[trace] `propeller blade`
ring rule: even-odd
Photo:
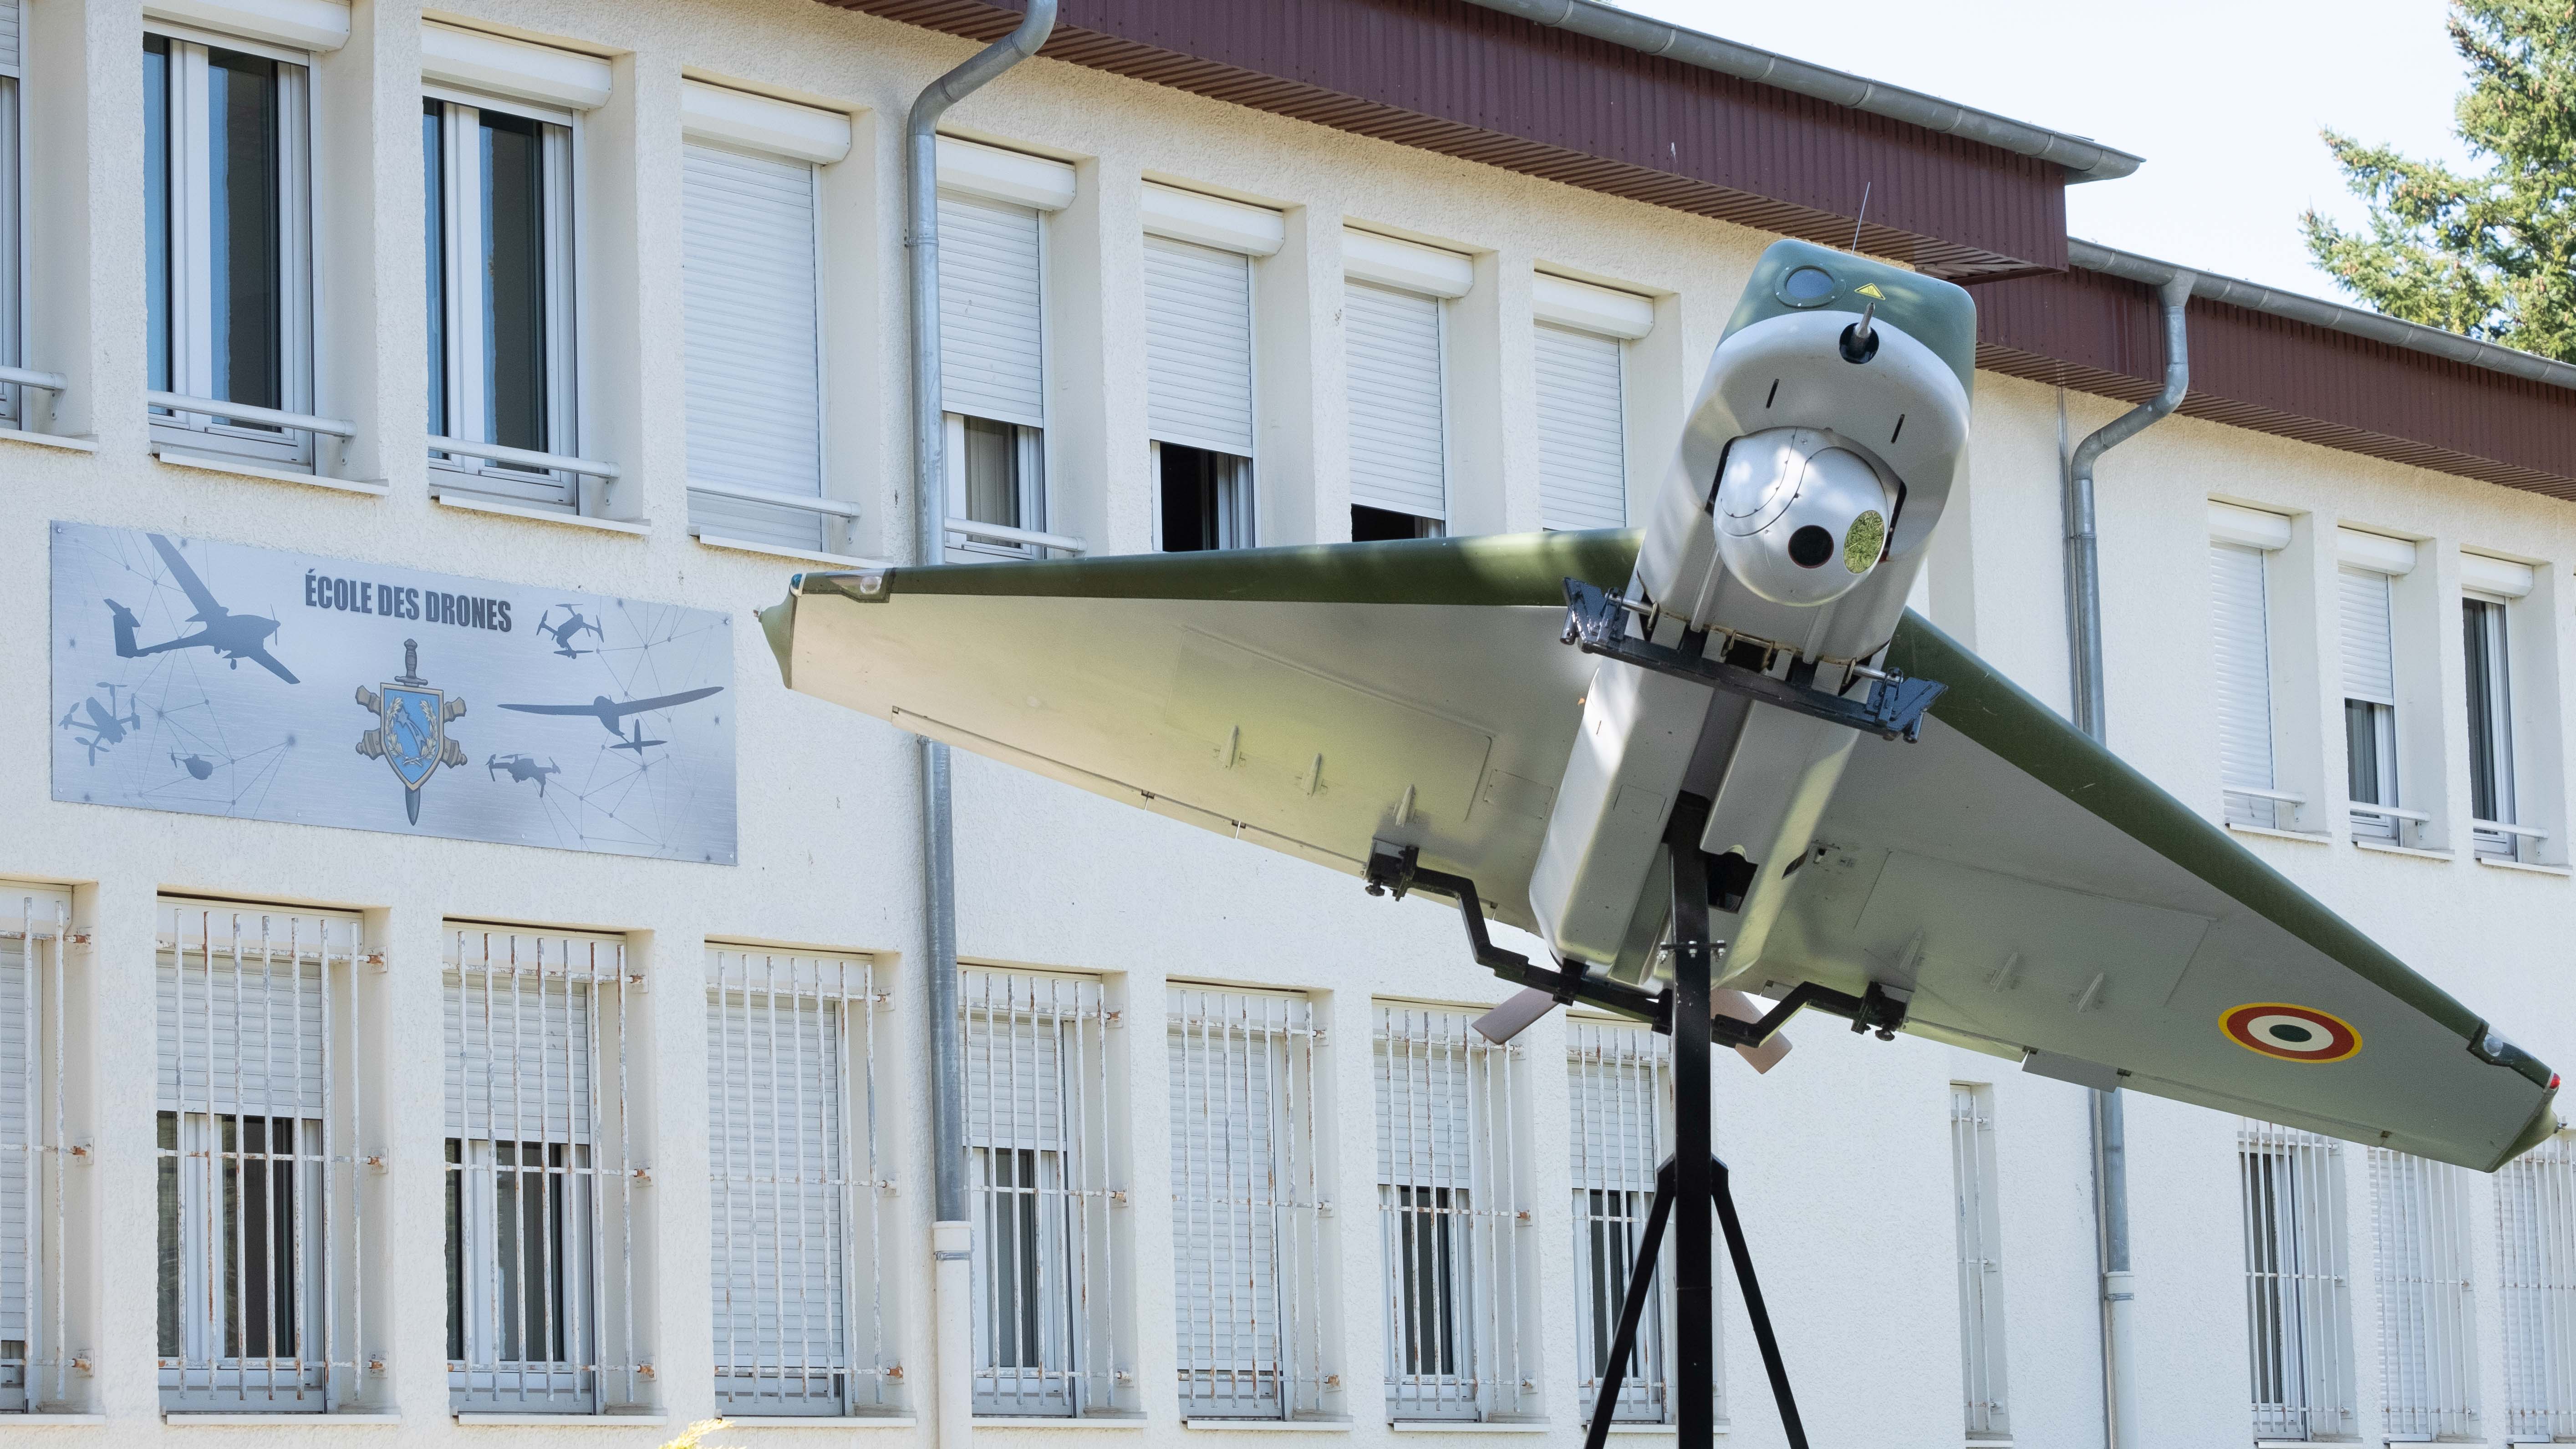
[[[1529,987],[1477,1018],[1472,1024],[1474,1030],[1496,1044],[1506,1043],[1540,1019],[1557,1004],[1549,992]]]
[[[1760,1021],[1765,1014],[1765,1006],[1744,993],[1719,987],[1711,993],[1712,1014],[1748,1024]],[[1784,1033],[1776,1032],[1759,1047],[1736,1047],[1737,1053],[1759,1073],[1766,1074],[1791,1051],[1791,1043]]]

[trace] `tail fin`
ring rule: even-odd
[[[115,651],[118,657],[131,658],[139,656],[135,638],[135,629],[138,621],[133,613],[115,600],[105,600],[112,612]]]

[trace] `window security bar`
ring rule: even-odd
[[[1471,1030],[1466,1012],[1414,1006],[1378,1006],[1374,1031],[1382,1263],[1386,1273],[1386,1408],[1393,1419],[1487,1419],[1522,1414],[1535,1384],[1522,1356],[1537,1336],[1526,1312],[1525,1288],[1534,1266],[1520,1230],[1531,1218],[1520,1195],[1519,1048],[1492,1044]]]
[[[2551,1441],[2576,1436],[2576,1143],[2564,1129],[2537,1148],[2501,1169],[2495,1180],[2507,1409],[2506,1437],[2514,1441]]]
[[[68,899],[20,896],[0,936],[0,1061],[14,1056],[21,1070],[0,1084],[0,1195],[16,1207],[15,1239],[0,1244],[0,1407],[33,1410],[42,1405],[68,1405],[72,1356],[66,1352],[68,1309],[64,1170],[74,1159],[66,1126],[63,1044],[65,1039],[64,948],[73,941]]]
[[[2350,814],[2385,818],[2392,821],[2419,824],[2429,823],[2432,818],[2428,813],[2394,807],[2380,806],[2354,802],[2349,805]]]
[[[1110,1210],[1126,1203],[1126,1193],[1112,1185],[1108,1136],[1113,1122],[1106,1031],[1114,1022],[1097,979],[978,970],[966,972],[961,993],[976,1234],[973,1264],[976,1324],[973,1400],[976,1413],[1073,1417],[1111,1407],[1131,1376],[1117,1355],[1118,1229]]]
[[[1087,551],[1087,541],[1077,537],[981,522],[949,515],[943,523],[949,532],[989,542],[1047,549],[1079,555]]]
[[[148,405],[177,413],[206,416],[232,422],[348,439],[357,436],[356,424],[345,421],[220,400],[152,390],[144,395]]]
[[[160,1258],[158,1363],[161,1404],[173,1411],[327,1412],[347,1408],[365,1394],[364,1218],[359,1184],[363,1106],[358,1044],[364,1041],[356,967],[367,955],[355,918],[171,902],[166,904],[157,971],[157,1143]]]
[[[1973,1439],[2006,1439],[2011,1435],[2000,1256],[2002,1248],[1997,1190],[2000,1184],[1991,1085],[1951,1083],[1951,1131],[1961,1325],[1963,1413],[1966,1433]]]
[[[708,954],[708,1071],[715,1090],[710,1115],[715,1378],[719,1410],[731,1416],[839,1415],[895,1410],[898,1378],[887,1337],[883,1199],[895,1190],[878,1155],[874,1009],[888,998],[876,989],[870,960],[710,947]]]
[[[1185,1417],[1285,1419],[1324,1408],[1322,1215],[1314,1102],[1318,1039],[1305,996],[1175,985],[1168,988],[1168,1067],[1172,1098],[1172,1185],[1180,1396]]]
[[[2254,1426],[2258,1439],[2322,1440],[2349,1437],[2357,1428],[2353,1381],[2342,1161],[2339,1144],[2321,1136],[2247,1119],[2240,1128],[2240,1178]]]
[[[2475,831],[2488,832],[2534,840],[2547,840],[2550,832],[2544,828],[2478,819],[2471,822]]]
[[[644,979],[627,971],[624,941],[451,924],[445,954],[446,1111],[445,1194],[448,1252],[448,1365],[452,1405],[459,1411],[590,1414],[650,1402],[650,1368],[637,1351],[634,1198],[641,1172],[631,1147],[628,996]]]
[[[2374,1147],[2368,1155],[2372,1192],[2380,1338],[2381,1431],[2384,1436],[2445,1440],[2480,1438],[2475,1347],[2478,1326],[2464,1169]]]
[[[0,365],[0,385],[14,385],[39,389],[59,394],[68,390],[68,380],[64,374]]]
[[[2222,790],[2222,794],[2265,800],[2297,806],[2304,806],[2307,798],[2301,793],[2251,787],[2225,786]]]
[[[855,521],[863,515],[858,505],[834,499],[785,493],[753,487],[695,480],[687,484],[690,494],[795,510]]]
[[[1582,1317],[1576,1328],[1583,1415],[1588,1420],[1597,1402],[1602,1366],[1607,1361],[1663,1158],[1669,1154],[1670,1041],[1650,1029],[1572,1018],[1567,1023],[1573,1189],[1573,1251]],[[1659,1272],[1647,1289],[1653,1297],[1644,1312],[1613,1418],[1662,1423],[1670,1417],[1671,1393],[1665,1279]],[[1714,1419],[1727,1420],[1721,1401]]]
[[[475,442],[441,436],[430,436],[427,440],[428,451],[479,459],[531,470],[567,473],[613,481],[623,475],[616,464],[489,443]]]

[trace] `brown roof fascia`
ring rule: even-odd
[[[1062,0],[1059,24],[1043,55],[1269,112],[1778,234],[1848,245],[1865,188],[1869,199],[1862,249],[1960,280],[2051,270],[2065,265],[2064,174],[2062,166],[1451,0]],[[835,5],[972,39],[991,40],[1016,25],[1022,7],[979,0],[825,0]]]
[[[2187,415],[2566,499],[2576,494],[2576,391],[2301,322],[2195,297],[2189,305],[2191,386],[2180,411]],[[2155,292],[2141,283],[2081,269],[1978,284],[1979,367],[2039,382],[2130,401],[2145,401],[2161,388],[2164,348]]]

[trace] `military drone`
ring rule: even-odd
[[[1776,1060],[1779,1026],[1802,1008],[1990,1054],[2087,1087],[2133,1089],[2492,1172],[2551,1133],[2557,1076],[2464,1006],[1905,606],[1965,466],[1975,362],[1975,305],[1960,287],[1822,247],[1786,240],[1765,251],[1716,350],[1642,529],[806,574],[761,619],[791,687],[1144,809],[1361,877],[1373,893],[1441,895],[1458,906],[1476,959],[1524,990],[1478,1024],[1500,1039],[1559,1004],[1589,1003],[1674,1034],[1677,1144],[1646,1236],[1677,1232],[1681,1441],[1707,1442],[1708,1214],[1713,1193],[1793,1444],[1804,1442],[1708,1136],[1706,1054],[1713,1043]],[[1633,1292],[1591,1442],[1600,1443],[1642,1292]],[[1543,960],[1495,944],[1493,919],[1536,934]]]

